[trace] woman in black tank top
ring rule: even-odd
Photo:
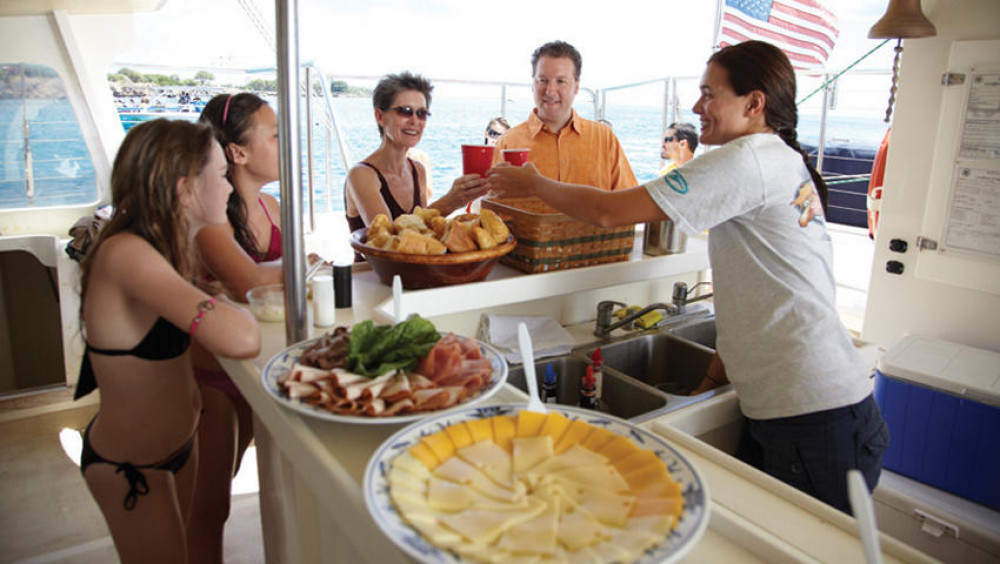
[[[380,148],[350,169],[345,185],[345,211],[349,228],[353,231],[367,226],[376,215],[383,214],[392,219],[413,211],[416,206],[439,209],[443,215],[447,215],[486,193],[485,180],[474,174],[465,175],[456,179],[448,192],[432,202],[428,179],[429,173],[423,165],[408,156],[420,141],[428,121],[432,87],[429,81],[418,75],[404,72],[397,75],[387,75],[376,86],[373,96],[374,115],[381,138]]]

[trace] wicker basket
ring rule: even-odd
[[[482,200],[482,207],[493,211],[506,221],[517,240],[516,248],[502,258],[501,262],[528,273],[552,271],[627,260],[633,247],[635,227],[600,228],[575,220],[564,214],[558,212],[538,198],[517,198],[501,200]]]

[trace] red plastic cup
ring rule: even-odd
[[[478,174],[484,178],[487,172],[492,166],[494,151],[494,147],[487,145],[462,145],[463,169],[463,174]]]
[[[515,166],[521,166],[529,160],[530,149],[524,148],[517,148],[515,149],[504,149],[502,152],[503,160]]]

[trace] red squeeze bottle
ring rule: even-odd
[[[603,365],[603,361],[600,348],[598,347],[592,354],[591,360],[593,368],[593,376],[595,380],[595,396],[598,401],[602,397],[603,371],[602,372]]]
[[[593,368],[588,365],[586,373],[582,380],[580,395],[580,407],[596,410],[598,409],[598,402],[595,393],[595,380],[593,374]]]

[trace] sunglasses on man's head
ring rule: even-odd
[[[674,136],[667,136],[664,138],[664,142],[672,142],[677,138]]]
[[[421,120],[425,120],[432,115],[428,110],[421,108],[416,110],[409,106],[399,106],[390,108],[399,115],[408,118],[416,114],[417,118]]]

